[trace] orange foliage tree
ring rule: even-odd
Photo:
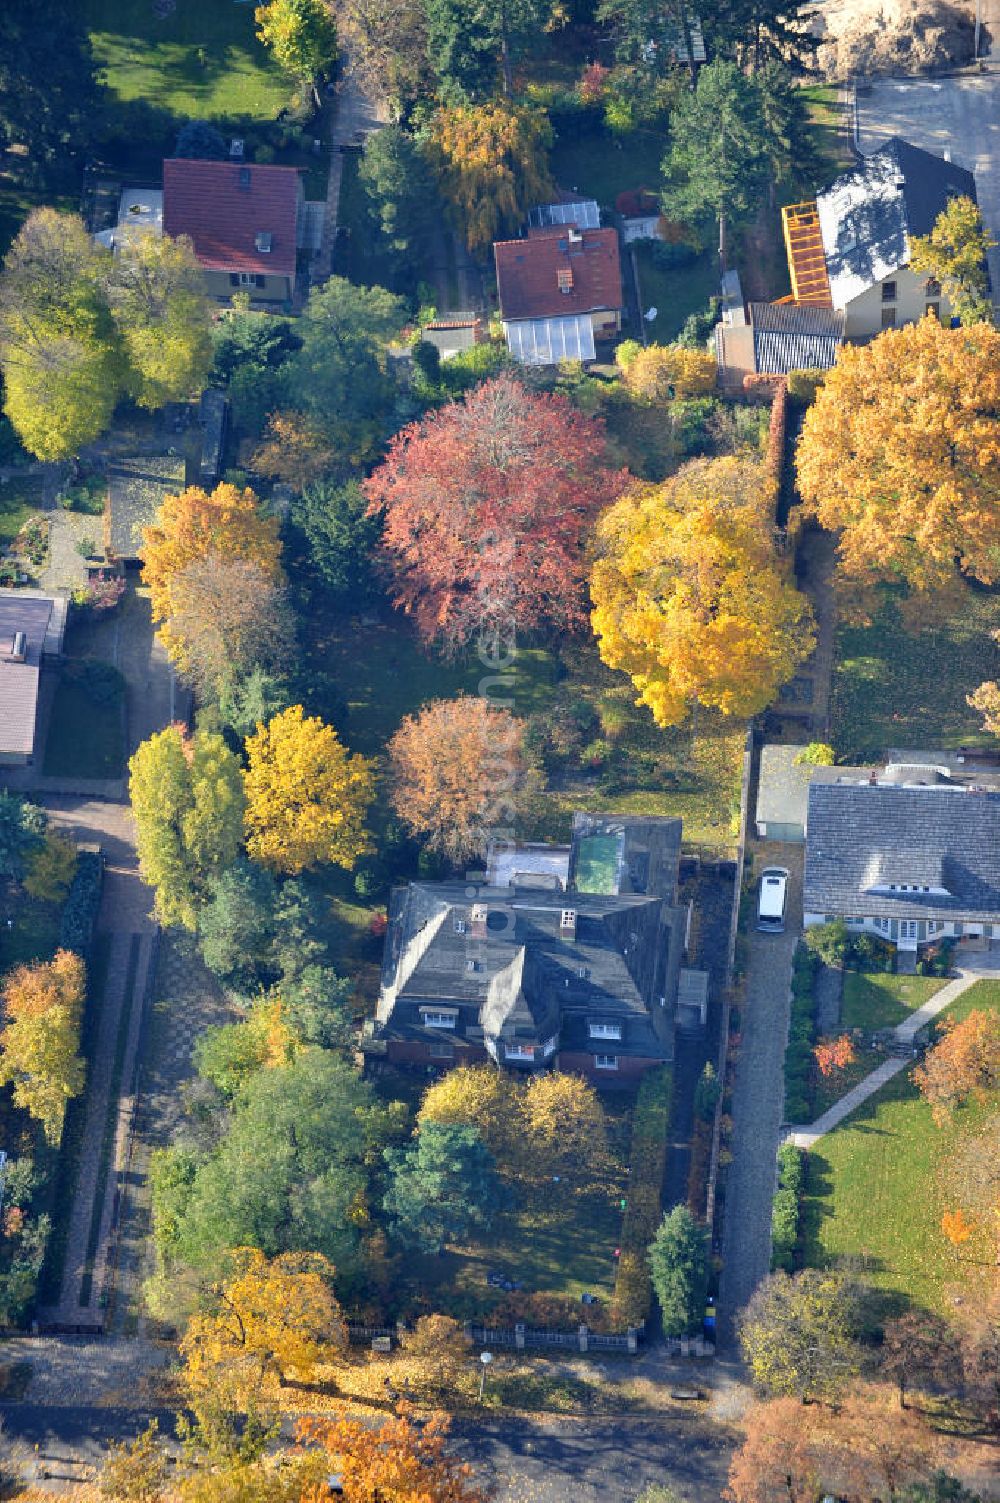
[[[192,563],[215,553],[229,560],[242,559],[256,563],[271,582],[281,581],[279,520],[263,511],[253,491],[221,483],[210,494],[196,486],[164,499],[153,526],[143,530],[143,581],[150,589],[153,619],[164,624],[159,633],[172,659],[183,658],[183,643],[172,637],[169,624],[176,611],[172,586],[177,575]]]
[[[86,981],[84,961],[72,951],[59,950],[52,961],[17,966],[7,977],[2,988],[4,1023],[0,1036],[0,1085],[13,1084],[13,1101],[41,1123],[47,1140],[52,1144],[60,1143],[67,1102],[83,1091],[86,1066],[79,1049]]]
[[[1000,1013],[975,1008],[961,1021],[946,1017],[940,1025],[942,1036],[913,1073],[913,1078],[925,1100],[930,1104],[935,1121],[940,1123],[948,1119],[954,1109],[971,1097],[982,1100],[987,1092],[1000,1086]]]
[[[553,187],[546,153],[553,137],[545,111],[498,100],[482,104],[463,103],[440,108],[433,117],[425,140],[425,150],[439,178],[442,195],[453,211],[471,251],[486,248],[502,234],[515,232],[530,208],[550,195]]]
[[[436,700],[424,706],[416,716],[407,716],[389,744],[391,764],[391,798],[394,809],[413,833],[424,838],[430,849],[441,851],[455,862],[483,854],[490,838],[511,836],[518,813],[537,788],[541,778],[526,756],[524,746],[525,723],[504,710],[492,707],[486,699],[468,696],[452,700]]]
[[[815,1046],[813,1052],[816,1063],[821,1075],[828,1077],[841,1070],[845,1069],[854,1062],[857,1056],[853,1043],[848,1035],[842,1035],[836,1039],[822,1041]]]
[[[512,630],[529,631],[545,625],[572,629],[584,624],[585,534],[588,524],[621,491],[625,478],[604,468],[605,440],[601,423],[576,411],[564,395],[530,393],[517,377],[506,375],[483,383],[464,398],[404,429],[393,440],[387,457],[363,487],[373,508],[385,510],[384,546],[392,572],[392,593],[426,640],[440,637],[453,649],[482,631],[496,634],[484,665],[502,671],[510,662],[508,639]]]
[[[471,1468],[460,1460],[446,1447],[449,1425],[446,1415],[433,1415],[420,1427],[413,1423],[408,1405],[400,1404],[398,1414],[377,1428],[352,1419],[307,1418],[299,1421],[298,1438],[303,1444],[323,1448],[329,1459],[329,1472],[338,1475],[344,1503],[485,1503],[485,1494],[473,1483]],[[318,1489],[315,1494],[303,1496],[303,1503],[320,1503],[324,1491]]]
[[[255,472],[266,477],[287,482],[299,490],[328,474],[335,466],[336,454],[316,424],[300,413],[290,410],[275,412],[268,418],[262,442],[254,452],[251,463]]]
[[[798,485],[806,507],[824,527],[839,534],[839,554],[843,575],[863,583],[903,580],[915,590],[938,589],[953,580],[956,569],[989,584],[1000,576],[1000,331],[986,324],[950,329],[928,316],[916,324],[888,330],[865,346],[844,346],[805,416],[797,453]]]

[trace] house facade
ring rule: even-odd
[[[917,321],[928,313],[949,321],[953,312],[938,283],[909,269],[911,239],[928,234],[952,197],[977,198],[973,173],[895,137],[837,180],[813,201],[791,205],[782,210],[793,302],[831,308],[843,314],[844,336],[849,340],[870,339],[885,329]]]
[[[623,303],[618,233],[613,229],[590,228],[572,223],[530,225],[526,238],[493,244],[501,319],[510,354],[524,365],[551,365],[567,359],[591,361],[597,358],[597,343],[614,339],[620,329]]]
[[[562,851],[548,864],[536,847],[523,859],[493,867],[504,883],[417,882],[392,893],[378,1009],[366,1048],[398,1063],[442,1067],[487,1061],[519,1072],[558,1069],[581,1074],[599,1084],[627,1083],[672,1057],[674,1008],[685,938],[686,911],[676,902],[681,821],[578,814],[567,862]]]
[[[1000,788],[996,781],[956,781],[947,766],[893,764],[864,778],[812,783],[809,788],[803,904],[806,927],[841,918],[854,931],[875,933],[905,952],[945,938],[1000,938]]]
[[[204,274],[209,294],[227,302],[236,291],[248,294],[254,306],[277,308],[290,304],[294,291],[297,255],[304,224],[304,195],[299,170],[290,167],[174,158],[163,162],[163,232],[172,237],[188,235]]]

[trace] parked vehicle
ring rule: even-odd
[[[762,873],[759,892],[757,918],[757,929],[762,932],[783,933],[785,926],[784,920],[787,893],[788,869],[774,867],[765,869]]]

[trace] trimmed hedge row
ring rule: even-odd
[[[61,948],[68,949],[86,957],[92,943],[101,897],[104,862],[103,855],[96,851],[79,851],[75,874],[62,913],[59,944]]]
[[[666,1162],[668,1131],[672,1094],[672,1074],[666,1066],[646,1072],[640,1086],[634,1111],[627,1204],[623,1221],[619,1262],[610,1312],[614,1329],[638,1326],[649,1316],[652,1299],[647,1253],[660,1223],[662,1212],[662,1188]]]
[[[805,1151],[787,1141],[778,1149],[778,1183],[772,1205],[772,1270],[780,1269],[790,1273],[794,1271],[800,1242],[801,1212],[805,1181]]]
[[[813,985],[820,962],[814,953],[800,942],[795,952],[791,988],[791,1016],[784,1064],[785,1096],[784,1117],[786,1122],[800,1124],[812,1121],[813,1048],[816,1036],[814,1010]]]

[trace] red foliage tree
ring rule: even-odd
[[[584,624],[584,535],[598,512],[620,495],[628,476],[606,468],[603,424],[576,411],[564,395],[531,393],[512,375],[484,382],[463,399],[404,429],[392,442],[387,458],[364,485],[372,509],[385,512],[384,544],[392,571],[392,589],[397,602],[413,616],[424,639],[441,639],[453,650],[483,630],[508,638],[514,629],[528,631],[543,625],[574,629]]]
[[[845,1034],[833,1040],[823,1040],[814,1047],[813,1053],[821,1076],[828,1077],[852,1064],[857,1057],[854,1046],[849,1036]]]

